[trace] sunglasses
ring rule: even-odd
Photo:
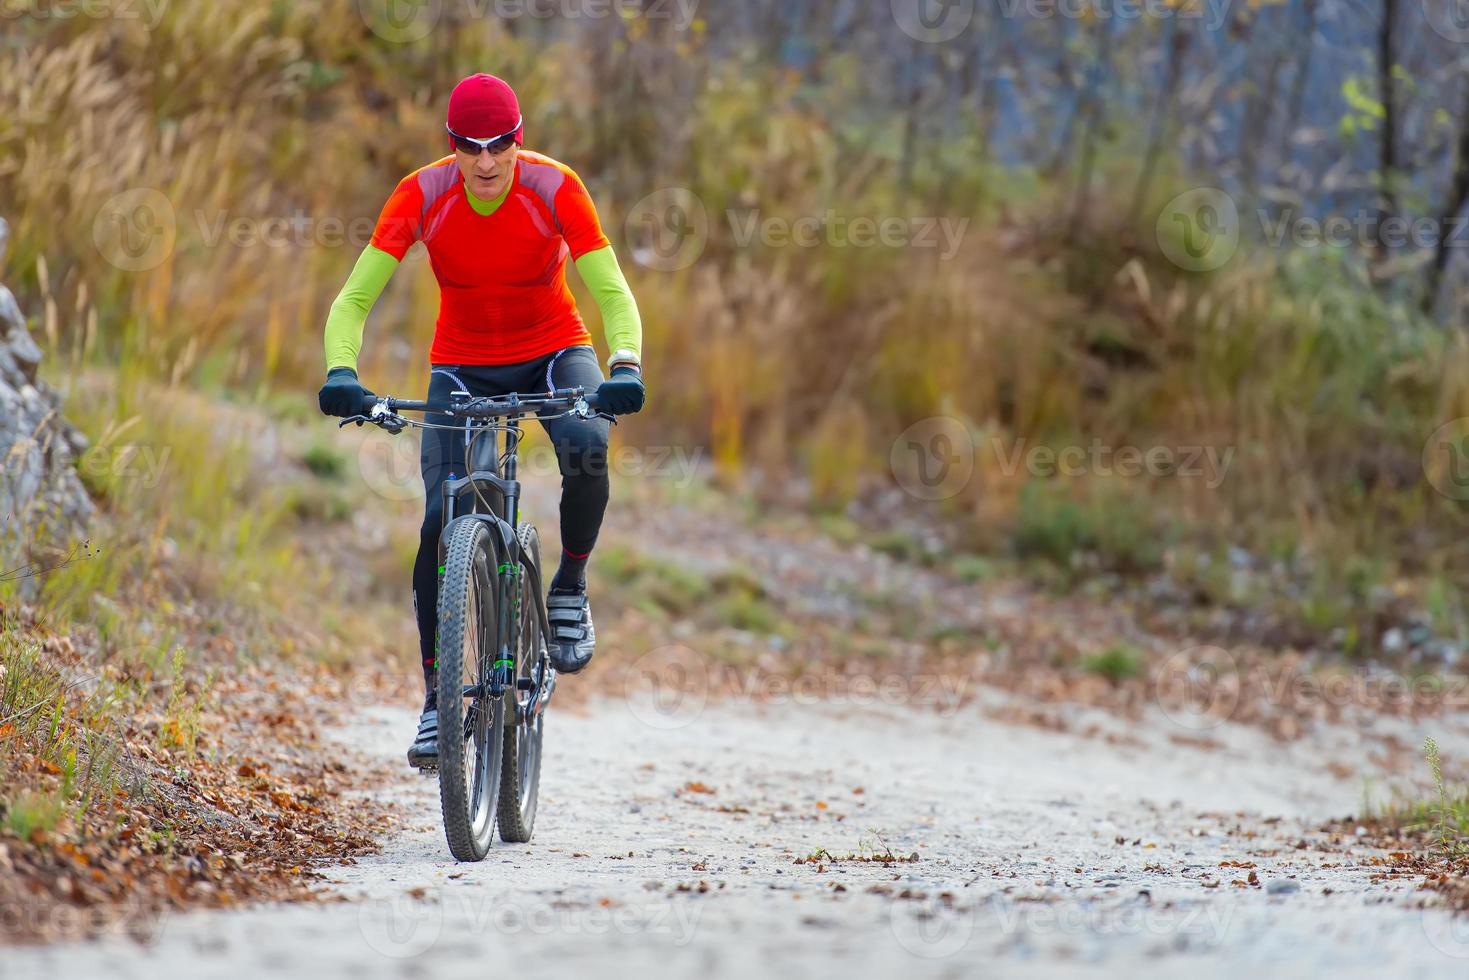
[[[501,135],[482,140],[460,135],[446,126],[446,130],[450,136],[457,150],[475,156],[486,150],[493,155],[499,155],[509,148],[515,141],[515,135],[521,128],[522,120],[518,120],[516,126],[511,130]]]

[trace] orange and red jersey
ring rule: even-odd
[[[371,245],[401,261],[413,242],[423,241],[441,291],[440,308],[429,359],[436,364],[505,364],[523,362],[571,346],[592,342],[566,281],[566,263],[609,244],[585,186],[572,169],[542,154],[521,150],[507,197],[490,214],[481,214],[471,206],[453,155],[408,174],[398,185],[379,217]]]

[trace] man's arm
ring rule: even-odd
[[[554,213],[560,230],[579,273],[591,292],[600,310],[610,355],[608,361],[609,374],[620,366],[635,370],[641,370],[642,327],[637,305],[607,237],[604,233],[594,204],[584,184],[574,171],[561,167],[566,178],[557,189]]]
[[[364,249],[347,281],[331,307],[324,331],[325,354],[327,369],[344,368],[356,370],[366,319],[399,264],[398,258],[370,244]]]
[[[621,270],[612,247],[608,245],[584,254],[575,260],[577,270],[593,295],[601,313],[606,341],[609,349],[608,367],[611,371],[621,364],[641,368],[642,325],[635,299]]]

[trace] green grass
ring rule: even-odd
[[[1436,799],[1432,805],[1432,831],[1436,838],[1439,849],[1446,857],[1457,858],[1469,854],[1469,843],[1464,839],[1469,830],[1469,792],[1451,793],[1446,786],[1442,770],[1439,749],[1435,739],[1430,736],[1425,738],[1423,750],[1435,783]]]
[[[1364,814],[1375,817],[1404,833],[1428,835],[1436,851],[1451,860],[1469,856],[1469,788],[1452,789],[1447,784],[1443,774],[1440,750],[1435,739],[1430,736],[1425,738],[1422,748],[1434,785],[1433,796],[1425,798],[1402,799],[1377,807],[1371,806],[1364,789]]]
[[[861,540],[863,533],[861,526],[844,514],[819,511],[816,516],[816,526],[823,535],[842,545],[855,545]]]
[[[20,837],[54,829],[63,818],[83,816],[97,799],[109,800],[114,789],[119,746],[108,730],[125,694],[106,680],[95,685],[89,693],[67,687],[59,669],[49,664],[34,637],[24,635],[9,621],[0,621],[0,771],[9,770],[22,757],[35,757],[43,768],[58,775],[56,786],[17,788],[13,781],[0,782],[0,824]]]
[[[711,581],[697,572],[676,563],[642,553],[620,545],[609,545],[598,552],[599,571],[623,600],[656,615],[680,617],[693,614],[714,594]]]
[[[65,689],[59,673],[42,664],[39,647],[34,640],[21,637],[18,631],[8,623],[0,626],[0,724],[9,725],[14,733],[25,736],[44,723],[50,711],[64,696]]]
[[[340,481],[346,473],[346,456],[339,450],[326,444],[315,444],[308,448],[301,459],[304,464],[315,476],[325,480]]]
[[[353,501],[349,493],[342,490],[303,485],[289,487],[285,489],[288,511],[294,519],[302,522],[339,523],[349,519],[353,511]]]
[[[29,839],[36,831],[49,832],[55,828],[68,809],[60,791],[42,792],[26,790],[11,799],[0,801],[5,808],[0,824],[7,831],[22,839]]]
[[[918,536],[908,531],[894,529],[881,532],[869,539],[868,543],[872,549],[900,561],[928,566],[937,564],[940,556],[925,546]]]
[[[712,627],[722,626],[753,632],[781,632],[785,619],[758,577],[744,568],[733,566],[711,573],[703,573],[676,562],[639,552],[622,545],[607,545],[598,552],[599,574],[611,589],[616,600],[659,618],[688,618]]]
[[[733,628],[752,632],[767,633],[775,632],[781,621],[777,612],[761,598],[744,593],[736,593],[722,597],[716,604],[714,614],[719,621]]]
[[[166,748],[180,750],[187,758],[194,754],[201,723],[201,716],[209,687],[212,683],[212,675],[206,678],[199,690],[191,690],[184,673],[184,651],[182,647],[176,647],[173,654],[170,678],[170,691],[163,721],[158,732],[159,744]]]
[[[1115,683],[1140,676],[1144,673],[1145,661],[1143,655],[1131,646],[1115,645],[1099,653],[1082,658],[1081,665],[1084,670],[1102,676]]]
[[[1031,482],[1021,492],[1012,543],[1018,557],[1043,560],[1062,570],[1075,570],[1081,557],[1093,554],[1106,568],[1139,575],[1161,569],[1167,536],[1146,501],[1121,489],[1109,489],[1080,500],[1063,486],[1048,482]]]
[[[1001,572],[994,560],[979,555],[969,554],[959,554],[952,559],[949,566],[950,573],[965,583],[976,583],[993,579]]]

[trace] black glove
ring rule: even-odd
[[[643,407],[645,399],[645,388],[639,369],[630,365],[619,365],[613,369],[611,378],[601,383],[596,392],[599,410],[614,415],[623,415],[636,413]]]
[[[346,418],[362,414],[364,401],[374,394],[362,386],[358,380],[355,370],[345,367],[338,367],[330,370],[325,383],[319,391],[319,406],[324,415]]]

